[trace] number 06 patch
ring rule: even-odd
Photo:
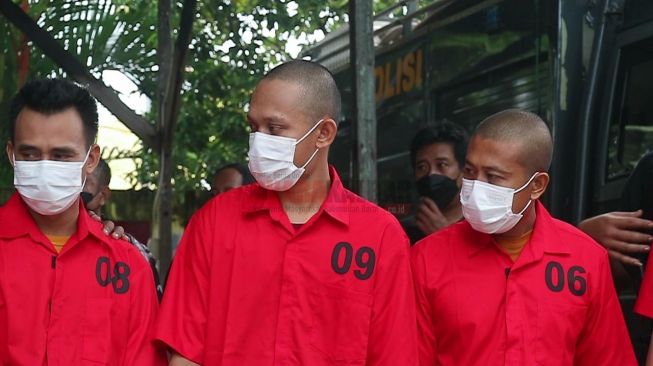
[[[554,261],[552,261],[547,264],[545,271],[545,282],[549,290],[553,292],[561,292],[566,286],[570,293],[576,296],[581,296],[585,294],[587,290],[587,284],[585,276],[584,276],[586,272],[584,268],[579,266],[572,266],[566,272],[561,263]]]
[[[376,260],[375,253],[372,248],[364,246],[359,248],[355,253],[351,244],[347,242],[340,242],[335,245],[331,258],[331,264],[332,268],[337,274],[344,275],[348,273],[352,266],[352,262],[355,258],[355,263],[354,276],[360,280],[366,280],[370,278],[374,271]]]

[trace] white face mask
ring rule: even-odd
[[[495,185],[477,180],[471,180],[463,179],[460,200],[462,205],[463,215],[473,228],[477,231],[489,234],[498,234],[503,233],[513,228],[522,218],[523,214],[530,205],[531,201],[518,213],[512,213],[512,207],[514,195],[527,187],[537,175],[537,171],[523,186],[517,189],[508,188]]]
[[[16,161],[14,154],[14,185],[25,202],[31,209],[42,215],[56,215],[71,207],[79,198],[86,179],[82,179],[82,169],[86,162],[90,152],[90,148],[82,162],[66,162],[46,160],[30,161]]]
[[[256,180],[263,188],[276,191],[285,191],[293,187],[305,171],[305,168],[315,156],[320,148],[316,149],[308,160],[300,167],[295,166],[294,159],[296,145],[302,141],[308,136],[320,125],[323,120],[319,120],[303,137],[297,140],[293,138],[272,135],[259,132],[250,133],[249,142],[249,153],[248,151],[249,162],[248,166],[253,176]]]

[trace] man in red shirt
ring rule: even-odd
[[[612,280],[607,252],[590,238],[572,226],[552,218],[538,200],[547,189],[552,151],[551,135],[545,123],[534,114],[518,110],[508,110],[492,116],[481,123],[471,139],[467,154],[461,198],[465,220],[436,233],[417,243],[411,255],[417,295],[420,365],[545,365],[630,366],[636,363]]]
[[[328,150],[336,135],[340,106],[340,95],[332,76],[325,68],[309,61],[297,60],[280,65],[265,76],[252,95],[248,117],[252,132],[250,136],[249,167],[258,183],[230,190],[212,199],[191,219],[176,255],[161,308],[157,336],[174,354],[170,365],[252,366],[271,365],[336,365],[401,366],[416,365],[417,359],[414,294],[410,270],[408,240],[394,216],[344,189],[336,171],[327,164]]]
[[[9,159],[14,168],[14,184],[17,191],[0,210],[0,365],[76,365],[149,366],[166,364],[165,354],[154,346],[151,335],[157,309],[157,298],[150,269],[136,248],[127,242],[109,237],[102,230],[102,224],[91,219],[79,198],[85,177],[91,174],[100,157],[100,149],[94,142],[97,132],[97,107],[95,101],[86,90],[66,80],[51,79],[34,81],[25,85],[14,98],[10,107],[10,138],[6,150]]]

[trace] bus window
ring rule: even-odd
[[[614,110],[609,130],[607,170],[607,181],[614,180],[629,174],[643,155],[653,150],[653,93],[649,90],[653,82],[653,56],[650,52],[653,42],[653,38],[630,46],[622,51],[618,79],[616,100],[620,104]]]

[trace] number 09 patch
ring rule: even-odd
[[[376,261],[375,254],[372,248],[364,246],[359,248],[354,255],[354,251],[352,245],[346,242],[340,242],[336,244],[332,253],[331,262],[332,269],[338,274],[343,275],[347,274],[350,270],[352,265],[352,260],[355,260],[356,269],[354,269],[354,276],[360,280],[366,280],[370,278],[374,271]]]

